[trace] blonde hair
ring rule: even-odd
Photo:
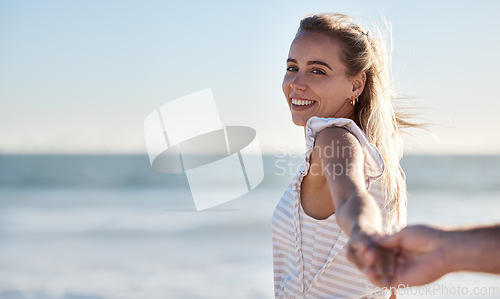
[[[390,52],[392,45],[386,45],[386,41],[378,28],[374,26],[378,38],[374,38],[373,34],[366,31],[350,17],[343,14],[325,13],[307,16],[301,20],[297,35],[304,31],[312,31],[324,33],[336,39],[340,42],[342,50],[342,60],[347,68],[348,76],[355,76],[363,72],[367,75],[364,90],[359,97],[359,101],[355,106],[355,120],[357,124],[365,133],[369,141],[378,148],[385,162],[385,170],[382,181],[387,193],[386,205],[392,218],[396,220],[395,226],[400,228],[406,224],[406,199],[407,199],[405,178],[400,166],[403,150],[401,128],[413,125],[403,119],[402,115],[395,111],[393,103],[394,95],[390,75]]]

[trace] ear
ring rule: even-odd
[[[361,73],[355,76],[352,81],[353,86],[352,91],[353,92],[355,97],[356,97],[363,92],[366,80],[366,74],[365,72],[361,72]]]

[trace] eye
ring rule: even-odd
[[[320,75],[326,75],[326,74],[323,70],[319,69],[314,69],[313,68],[312,73]]]
[[[298,71],[298,68],[294,66],[288,66],[286,69],[287,72],[293,72]]]

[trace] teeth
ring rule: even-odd
[[[307,101],[294,99],[292,97],[292,101],[291,99],[292,104],[301,106],[305,105],[309,105],[313,103],[314,103],[314,101],[306,100]]]

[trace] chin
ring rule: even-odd
[[[300,117],[294,118],[292,115],[292,120],[295,125],[305,127],[309,118],[306,119],[302,117],[298,118]]]

